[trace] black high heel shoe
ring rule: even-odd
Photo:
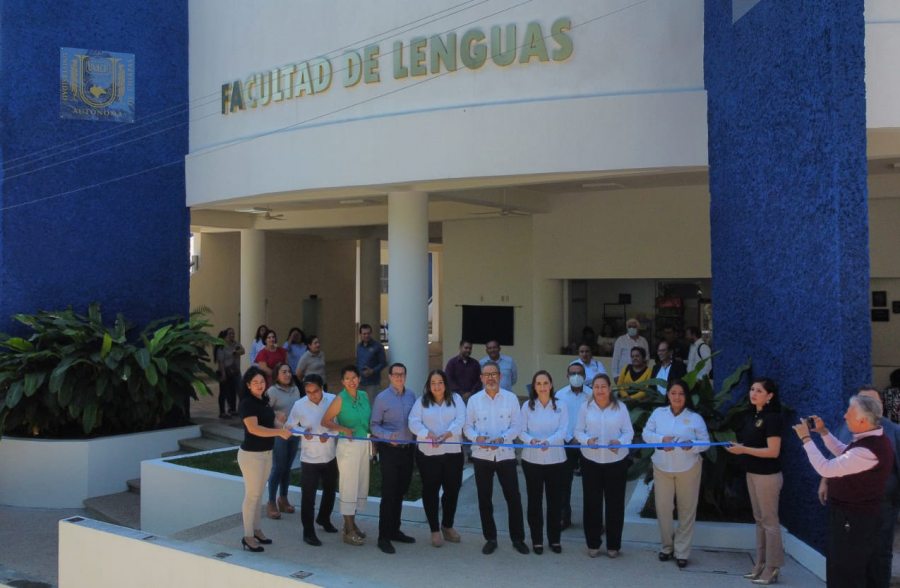
[[[254,534],[254,538],[256,539],[258,543],[264,545],[268,545],[273,543],[272,539],[264,537],[260,537],[259,535]]]
[[[247,543],[246,539],[242,537],[241,542],[243,550],[248,550],[252,552],[264,552],[264,547],[257,545],[259,546],[254,547]]]

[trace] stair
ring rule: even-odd
[[[127,481],[127,490],[118,493],[90,498],[84,501],[84,507],[91,518],[134,529],[140,529],[140,502],[141,480],[138,478]],[[179,450],[164,453],[161,457],[170,457],[176,455],[182,455],[215,449],[233,447],[240,444],[243,439],[243,428],[216,422],[201,425],[202,437],[179,440]]]

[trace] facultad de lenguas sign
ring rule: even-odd
[[[495,25],[487,34],[479,27],[472,28],[459,35],[455,32],[410,39],[408,43],[394,41],[392,49],[392,74],[395,79],[413,78],[456,71],[460,66],[473,70],[481,68],[489,57],[497,66],[508,66],[516,63],[527,65],[536,59],[538,63],[564,61],[572,55],[574,47],[570,34],[571,18],[561,17],[553,21],[548,35],[538,21],[526,25],[520,38],[517,24]],[[348,88],[361,83],[376,84],[381,81],[382,72],[380,66],[381,46],[372,43],[361,50],[350,50],[334,60],[322,57],[251,74],[245,78],[223,83],[221,89],[221,114],[226,115],[290,100],[322,94],[332,87],[335,74],[339,77],[343,87]]]

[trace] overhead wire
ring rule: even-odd
[[[309,123],[347,110],[421,85],[455,72],[447,70],[430,76],[418,81],[309,118],[289,125],[247,137],[241,137],[192,155],[196,158],[206,156],[221,150],[246,143],[271,135],[292,130]],[[58,198],[89,189],[98,187],[186,162],[183,156],[175,160],[131,173],[62,192],[11,205],[0,207],[0,212]],[[638,0],[627,5],[572,25],[568,30],[573,30],[587,25],[645,3],[651,0]],[[520,3],[451,29],[451,31],[513,9],[532,0],[525,0]],[[27,172],[30,173],[79,159],[80,157]],[[524,43],[516,46],[516,51],[526,45]],[[545,40],[553,35],[545,35],[541,38]],[[147,136],[172,129],[168,128]],[[11,179],[20,176],[12,176],[5,179]]]

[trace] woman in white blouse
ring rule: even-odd
[[[453,527],[459,492],[462,483],[463,457],[460,444],[466,413],[466,406],[461,397],[449,391],[446,374],[441,370],[433,370],[428,375],[422,397],[416,402],[411,410],[408,421],[410,431],[417,437],[418,447],[416,454],[417,464],[422,480],[422,501],[431,532],[432,546],[441,547],[445,539],[456,544],[460,541],[460,535]],[[442,519],[439,527],[439,493],[442,488],[443,494],[440,500]]]
[[[702,466],[700,453],[708,449],[708,444],[698,446],[657,448],[652,457],[654,477],[655,504],[662,545],[658,556],[660,561],[667,561],[675,557],[678,567],[685,568],[688,562],[699,494]],[[671,383],[666,394],[668,405],[653,411],[641,435],[646,443],[709,443],[709,434],[703,418],[693,411],[687,385],[681,379]],[[677,531],[673,530],[673,509],[676,505],[678,513],[679,523]]]
[[[535,446],[522,451],[522,466],[526,482],[527,502],[527,518],[531,534],[534,553],[539,555],[543,553],[543,496],[546,490],[547,502],[547,536],[550,548],[555,553],[561,553],[562,483],[565,472],[566,453],[562,445],[565,441],[568,422],[567,406],[562,403],[557,404],[550,374],[543,369],[534,374],[528,401],[521,406],[522,430],[519,436],[523,443]]]
[[[588,552],[592,558],[600,555],[605,507],[607,554],[611,559],[617,557],[621,549],[621,540],[624,522],[626,476],[630,463],[627,449],[582,447],[583,522]],[[612,394],[610,378],[605,374],[599,374],[592,380],[592,396],[580,409],[575,428],[575,439],[583,445],[626,445],[632,442],[634,433],[628,409]]]

